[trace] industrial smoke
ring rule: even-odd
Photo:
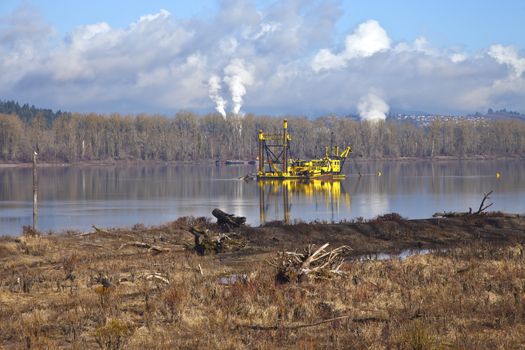
[[[213,75],[208,79],[209,92],[209,96],[215,104],[215,108],[217,112],[221,114],[226,119],[226,113],[225,109],[228,102],[220,95],[221,89],[221,84],[220,79],[217,75]]]
[[[359,102],[357,108],[362,121],[377,122],[386,119],[386,115],[389,111],[389,107],[387,103],[381,98],[373,93],[369,93],[368,95],[362,97]]]
[[[231,99],[233,106],[231,112],[237,116],[242,116],[241,109],[243,104],[243,100],[246,93],[246,87],[253,83],[253,78],[252,74],[242,59],[234,59],[224,68],[222,81],[227,85],[231,95]],[[226,99],[222,97],[221,92],[222,87],[221,83],[221,79],[218,75],[214,74],[208,79],[209,96],[215,104],[215,109],[226,119],[226,109],[227,103]]]
[[[231,95],[232,103],[233,101],[232,113],[239,116],[243,102],[244,95],[246,94],[246,86],[253,84],[253,78],[251,73],[246,67],[244,60],[240,59],[233,59],[228,66],[224,67],[224,82],[228,85]]]

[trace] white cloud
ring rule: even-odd
[[[496,44],[475,54],[466,53],[457,48],[439,48],[423,36],[408,42],[394,42],[378,21],[369,20],[349,29],[349,35],[339,42],[333,42],[336,31],[335,24],[343,13],[337,0],[302,1],[282,0],[261,8],[252,0],[223,0],[217,16],[204,19],[179,20],[164,10],[142,16],[124,28],[116,28],[104,22],[83,24],[61,38],[37,13],[24,8],[3,19],[0,24],[0,97],[58,109],[75,111],[162,112],[172,114],[182,109],[206,112],[217,110],[220,114],[228,105],[234,113],[251,112],[313,115],[330,112],[344,114],[355,113],[360,105],[369,104],[375,99],[367,94],[372,91],[379,99],[386,100],[393,110],[419,110],[440,113],[470,112],[491,107],[501,107],[525,111],[525,57],[520,56],[518,48]],[[369,110],[388,111],[388,104],[386,108],[363,108]]]
[[[280,23],[272,22],[262,22],[259,26],[258,31],[255,31],[251,28],[247,28],[247,30],[243,33],[243,37],[248,40],[258,40],[263,37],[268,33],[272,33],[277,31],[281,29],[281,25]]]
[[[488,54],[493,58],[500,64],[505,64],[513,68],[515,77],[521,77],[521,76],[525,70],[525,58],[521,58],[518,54],[516,48],[509,46],[496,45],[492,45],[489,49]]]
[[[338,54],[333,54],[330,50],[326,49],[320,50],[313,60],[312,67],[316,72],[323,70],[338,69],[346,66],[347,61],[359,57],[364,58],[369,57],[379,52],[389,50],[391,41],[386,32],[376,20],[368,20],[358,26],[354,32],[346,37],[344,51]]]
[[[467,59],[467,55],[463,53],[454,53],[449,56],[451,61],[454,63],[459,63],[464,61]]]
[[[224,38],[220,40],[219,45],[220,50],[226,55],[230,55],[233,54],[239,45],[238,41],[235,38],[231,37],[227,37],[229,38]]]
[[[361,24],[360,24],[354,33],[346,38],[346,46],[345,55],[347,58],[360,57],[368,57],[382,51],[390,49],[390,39],[385,31],[376,20],[369,20]]]
[[[141,26],[139,25],[145,24],[149,22],[153,22],[160,19],[161,20],[169,18],[171,16],[170,12],[164,9],[162,9],[157,13],[153,14],[149,14],[141,16],[139,19],[133,26]]]
[[[77,27],[73,32],[71,36],[71,40],[73,44],[76,44],[85,42],[89,43],[95,37],[100,34],[106,34],[111,31],[111,27],[105,22],[100,22],[102,23],[93,24]]]

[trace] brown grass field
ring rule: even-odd
[[[395,215],[388,215],[366,222],[285,225],[276,222],[260,228],[246,227],[231,235],[234,249],[202,256],[192,250],[193,238],[187,228],[194,225],[217,232],[218,226],[204,219],[185,218],[159,227],[101,230],[89,234],[69,233],[46,235],[28,235],[0,239],[0,348],[11,349],[209,349],[309,349],[328,348],[375,349],[525,349],[525,218],[516,215],[488,214],[474,217],[418,220],[405,220]],[[300,250],[310,243],[319,244],[329,243],[332,248],[345,244],[353,249],[345,257],[342,276],[330,278],[324,275],[280,284],[276,279],[276,268],[267,263],[280,251]],[[422,248],[430,249],[430,253],[383,260],[363,259],[362,255]]]

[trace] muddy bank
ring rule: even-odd
[[[398,252],[405,249],[438,249],[451,247],[470,242],[481,241],[497,244],[504,243],[521,242],[525,241],[525,217],[518,215],[503,214],[499,213],[479,216],[471,216],[451,218],[437,218],[410,220],[405,220],[394,214],[389,214],[364,222],[354,222],[333,224],[311,223],[307,224],[285,225],[279,222],[271,223],[261,228],[246,228],[242,230],[242,235],[247,238],[251,245],[260,249],[293,249],[306,243],[322,244],[327,242],[333,245],[347,245],[353,248],[353,254],[358,255],[381,252]]]
[[[310,244],[320,245],[326,243],[335,246],[345,245],[352,248],[349,257],[381,253],[398,253],[403,250],[412,249],[442,249],[482,242],[498,245],[520,243],[525,243],[525,216],[517,214],[505,214],[500,212],[449,218],[405,219],[396,214],[388,214],[369,220],[335,223],[302,223],[287,225],[278,221],[272,222],[260,227],[240,226],[227,234],[239,242],[234,249],[224,251],[220,256],[222,260],[237,257],[286,250],[301,249]],[[139,224],[130,229],[94,229],[90,232],[83,232],[68,231],[37,236],[56,249],[81,251],[87,249],[93,252],[113,253],[117,255],[131,250],[126,244],[132,242],[138,242],[167,251],[178,252],[190,251],[194,244],[194,237],[191,232],[193,227],[216,234],[226,231],[211,219],[184,217],[172,222],[158,226],[147,227]],[[26,238],[4,237],[1,242],[12,246],[19,245]],[[4,247],[0,247],[0,260],[3,254]],[[136,247],[130,251],[141,252]]]

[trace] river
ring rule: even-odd
[[[90,231],[93,224],[99,227],[130,227],[136,224],[157,225],[185,216],[211,216],[211,211],[216,207],[228,212],[247,217],[247,222],[252,225],[277,220],[292,222],[316,220],[334,222],[359,218],[371,218],[385,213],[396,212],[407,218],[424,218],[441,211],[467,211],[470,206],[476,211],[485,192],[493,190],[490,202],[495,203],[490,209],[516,213],[525,213],[525,160],[486,160],[482,161],[388,161],[359,163],[358,167],[347,162],[347,179],[337,182],[310,181],[260,182],[239,180],[239,177],[256,171],[255,166],[246,165],[228,166],[202,165],[133,165],[46,167],[39,168],[39,185],[36,227],[42,232],[71,230]],[[0,168],[0,235],[19,235],[23,225],[33,225],[32,173],[30,168]]]

